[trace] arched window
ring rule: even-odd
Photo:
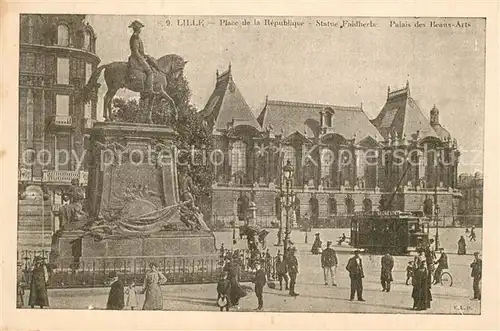
[[[92,36],[90,31],[89,30],[85,30],[84,33],[84,39],[83,46],[84,50],[91,51],[91,46]]]
[[[287,162],[289,159],[291,163],[294,168],[295,168],[296,158],[295,149],[294,147],[290,145],[287,145],[283,147],[283,167]]]
[[[328,214],[331,215],[337,215],[337,202],[335,198],[334,197],[330,197],[328,200]]]
[[[363,212],[372,212],[372,201],[369,199],[365,199],[363,202]]]
[[[355,210],[354,200],[351,198],[347,198],[345,202],[346,202],[346,210],[348,215],[350,215],[354,214]]]
[[[69,46],[69,30],[67,26],[63,24],[62,24],[57,27],[57,35],[58,39],[57,40],[57,44],[60,46]]]
[[[246,195],[242,195],[238,198],[237,203],[237,212],[238,218],[240,221],[245,220],[246,216],[246,213],[248,208],[249,200]]]
[[[233,175],[239,172],[247,173],[246,172],[246,144],[242,141],[237,141],[232,144],[231,158],[231,171]]]

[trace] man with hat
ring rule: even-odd
[[[338,286],[335,282],[335,273],[338,263],[337,256],[335,250],[331,248],[332,242],[327,240],[327,245],[326,249],[322,252],[321,259],[321,263],[324,273],[324,279],[325,285],[328,285],[328,275],[330,275],[332,286]]]
[[[287,269],[290,277],[289,294],[291,296],[298,296],[299,294],[295,292],[295,287],[297,275],[299,271],[298,270],[298,261],[295,255],[296,251],[296,247],[291,247],[290,246],[288,255],[286,259]]]
[[[283,288],[282,285],[283,279],[285,282],[285,290],[289,290],[288,283],[288,279],[286,262],[283,259],[282,253],[278,251],[278,253],[276,259],[276,273],[280,286],[280,292]]]
[[[473,279],[473,289],[474,295],[472,299],[470,300],[481,300],[481,288],[480,284],[482,277],[482,260],[479,256],[479,252],[475,252],[474,255],[474,260],[470,265],[471,269],[471,276]]]
[[[263,308],[263,289],[266,284],[266,275],[264,271],[261,267],[261,261],[257,261],[255,264],[256,271],[255,274],[254,282],[255,286],[255,293],[257,297],[258,301],[258,306],[255,310],[262,310]]]
[[[314,241],[311,249],[311,253],[315,255],[320,254],[321,246],[322,246],[322,242],[320,238],[320,233],[316,233],[315,236],[315,241]]]
[[[115,271],[111,271],[110,276],[112,282],[111,287],[108,298],[107,305],[107,310],[122,310],[124,307],[124,285],[117,275]]]
[[[230,305],[228,297],[230,288],[231,287],[231,283],[229,279],[229,275],[228,271],[223,271],[217,285],[218,298],[217,299],[217,304],[220,308],[220,312],[224,310],[229,311],[229,307]]]
[[[382,291],[390,292],[391,284],[393,280],[392,271],[394,267],[394,260],[393,256],[390,255],[389,252],[385,252],[387,253],[381,258],[381,279]]]
[[[130,39],[130,44],[131,54],[129,60],[129,62],[133,68],[141,70],[146,74],[146,79],[144,88],[145,92],[153,93],[153,72],[152,67],[156,70],[161,71],[156,65],[154,61],[149,55],[145,54],[143,41],[140,37],[141,29],[146,26],[139,21],[135,20],[128,26],[134,31]]]
[[[24,306],[24,299],[25,289],[27,286],[26,278],[24,272],[22,268],[22,262],[17,262],[17,293],[16,308],[20,308]]]
[[[355,249],[354,253],[354,257],[350,258],[347,264],[346,268],[349,273],[351,284],[351,288],[350,301],[353,301],[356,293],[357,295],[358,301],[365,301],[362,295],[363,289],[362,278],[364,278],[364,274],[363,270],[362,261],[359,255],[360,251]]]
[[[30,286],[29,305],[32,309],[35,306],[40,306],[41,309],[45,306],[49,306],[49,301],[46,287],[49,281],[49,276],[47,268],[44,262],[44,258],[40,256],[36,256],[34,259],[34,266],[32,272],[31,282]]]

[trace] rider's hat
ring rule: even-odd
[[[129,28],[134,28],[138,27],[141,28],[145,27],[144,24],[137,20],[134,20],[129,26]]]

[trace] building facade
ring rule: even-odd
[[[458,210],[460,224],[464,226],[469,226],[473,225],[478,226],[482,226],[483,218],[483,182],[484,182],[482,173],[477,172],[473,175],[467,174],[460,174],[458,181],[458,187],[462,194],[459,204],[459,212]]]
[[[20,18],[19,106],[19,199],[18,244],[19,248],[35,249],[50,246],[52,233],[57,229],[57,211],[62,202],[62,194],[73,180],[78,180],[79,185],[85,186],[87,181],[86,160],[86,146],[90,131],[97,116],[97,101],[96,96],[90,103],[84,104],[78,101],[78,92],[86,83],[100,61],[95,52],[96,37],[92,28],[85,20],[85,15],[22,14]]]
[[[314,226],[348,226],[348,216],[359,211],[389,210],[420,211],[431,216],[436,195],[439,208],[438,223],[444,226],[455,224],[460,194],[457,189],[457,169],[459,157],[457,142],[439,122],[439,110],[434,106],[430,111],[430,121],[425,117],[411,96],[409,82],[404,88],[393,91],[388,90],[386,103],[377,117],[371,121],[360,106],[344,106],[294,102],[266,99],[264,107],[256,117],[235,85],[230,66],[227,71],[216,75],[216,86],[205,107],[200,113],[213,134],[214,144],[214,179],[212,201],[212,222],[228,224],[243,219],[248,201],[255,201],[258,209],[257,214],[260,224],[268,226],[277,221],[281,212],[280,191],[282,184],[281,169],[289,159],[295,169],[293,177],[294,211],[297,219],[310,218]]]

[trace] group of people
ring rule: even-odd
[[[111,281],[111,287],[108,297],[106,309],[111,310],[121,310],[127,307],[133,311],[139,307],[138,294],[144,294],[143,310],[163,310],[163,296],[160,285],[166,283],[167,279],[158,269],[157,264],[153,262],[149,264],[150,269],[145,276],[142,291],[135,288],[135,280],[129,280],[127,285],[124,284],[123,280],[119,278],[116,272],[112,271],[109,276]]]

